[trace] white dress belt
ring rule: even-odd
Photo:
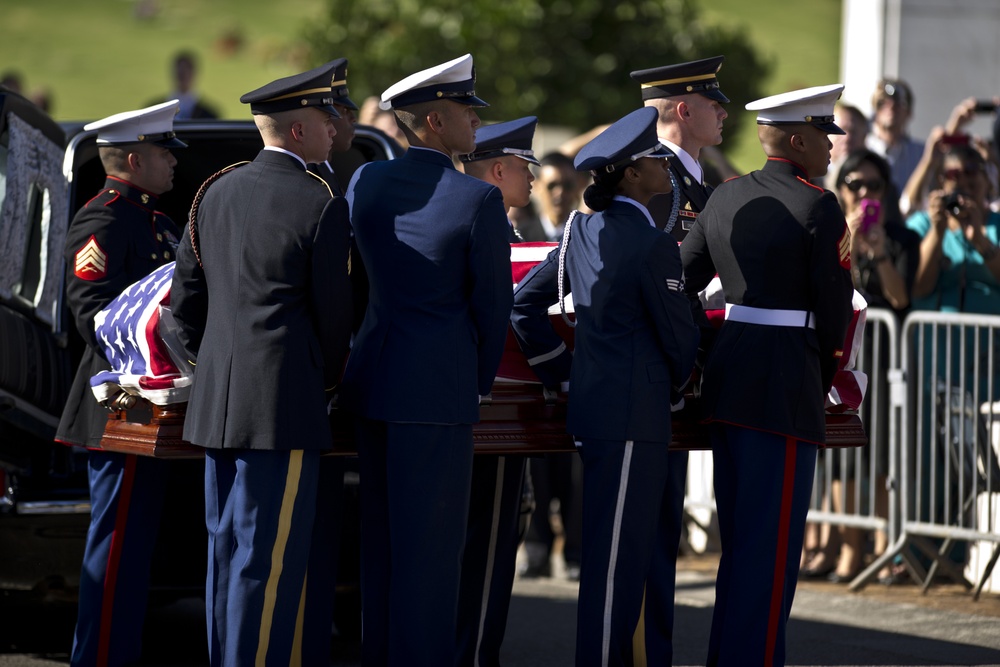
[[[725,319],[739,322],[764,325],[792,327],[806,327],[815,329],[815,314],[809,311],[799,310],[766,309],[726,303]]]

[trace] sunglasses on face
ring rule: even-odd
[[[885,186],[885,182],[879,178],[867,180],[857,177],[853,178],[849,176],[845,178],[844,185],[849,191],[856,193],[863,188],[872,193],[882,192]]]
[[[949,180],[956,181],[963,177],[971,178],[980,173],[980,168],[973,166],[968,166],[961,168],[953,168],[947,169],[942,172],[944,179]]]

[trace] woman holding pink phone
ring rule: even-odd
[[[901,318],[907,312],[919,261],[919,236],[903,225],[888,164],[882,157],[867,149],[857,149],[846,157],[837,175],[836,191],[852,235],[851,250],[852,275],[855,288],[865,297],[870,308],[891,309]],[[858,475],[874,474],[875,480],[859,480],[874,484],[876,490],[875,513],[886,517],[888,499],[885,489],[885,478],[888,471],[887,422],[882,419],[876,433],[867,425],[874,453],[874,471],[857,472],[855,458],[835,456],[827,459],[833,467],[828,499],[835,511],[855,511],[853,504]],[[864,567],[865,534],[861,528],[839,526],[800,571],[803,577],[825,577],[834,582],[849,583]],[[879,533],[875,538],[874,556],[880,554],[886,546],[886,535]],[[880,574],[880,579],[888,583],[893,579],[889,570]],[[884,397],[888,394],[883,386],[875,395]],[[871,405],[869,412],[880,408]],[[871,345],[871,338],[867,337],[866,345]]]
[[[885,160],[870,150],[860,149],[850,154],[841,166],[836,182],[838,195],[852,234],[851,253],[855,288],[868,300],[869,307],[889,308],[902,316],[908,308],[919,258],[919,237],[903,226],[894,195],[888,195],[887,189],[891,188],[890,169]]]

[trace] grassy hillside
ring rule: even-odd
[[[297,72],[302,54],[294,42],[303,25],[319,16],[322,0],[284,0],[277,2],[249,0],[3,0],[0,24],[0,71],[18,70],[28,94],[44,86],[52,92],[53,114],[59,120],[90,119],[141,106],[169,91],[169,64],[174,53],[182,48],[196,52],[201,60],[200,89],[204,97],[229,117],[245,117],[246,108],[237,101],[240,95],[275,78]]]
[[[52,114],[59,120],[93,119],[146,104],[168,92],[170,56],[181,48],[194,51],[202,59],[199,87],[204,97],[229,117],[245,117],[246,108],[238,102],[239,95],[277,77],[294,73],[302,67],[303,50],[296,40],[303,27],[319,18],[324,0],[211,0],[3,0],[0,24],[0,72],[18,70],[29,94],[41,88],[49,89],[53,101]],[[792,4],[778,0],[704,0],[703,11],[707,20],[745,27],[762,53],[776,64],[768,89],[769,94],[838,80],[841,0],[805,0]],[[739,145],[724,145],[731,159],[743,172],[758,167],[763,158],[753,132],[744,132]],[[748,100],[732,100],[729,123],[753,123],[753,116],[741,108]],[[725,67],[719,76],[725,91]]]
[[[773,72],[765,92],[769,95],[807,87],[839,82],[841,19],[841,0],[803,0],[793,3],[776,0],[706,0],[702,5],[705,17],[710,21],[745,28],[761,54],[773,63]],[[759,168],[765,158],[753,131],[743,131],[737,146],[723,145],[731,161],[743,172]],[[743,105],[751,100],[733,100],[727,109],[731,117],[725,122],[755,125],[755,114],[745,111]],[[721,90],[725,91],[725,66],[719,74]]]

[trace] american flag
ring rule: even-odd
[[[857,358],[861,346],[866,319],[867,301],[855,290],[853,298],[853,316],[846,336],[843,355],[840,359],[831,390],[827,396],[825,408],[830,412],[840,412],[859,409],[867,389],[868,378],[865,373],[856,369]],[[537,378],[528,365],[511,331],[508,331],[508,338],[498,374],[497,381],[538,382]],[[511,246],[512,280],[515,285],[559,243],[552,242],[515,244]],[[717,276],[700,295],[707,317],[716,326],[721,326],[724,320],[725,296]],[[553,306],[549,312],[550,320],[572,350],[573,330],[563,324],[558,306]],[[572,298],[567,298],[567,311],[572,312]]]
[[[176,337],[176,327],[169,312],[171,282],[175,265],[171,261],[130,286],[95,316],[95,331],[97,339],[111,367],[110,371],[102,372],[92,377],[91,387],[98,401],[102,402],[122,391],[145,398],[154,404],[163,405],[188,401],[193,369],[185,360]]]

